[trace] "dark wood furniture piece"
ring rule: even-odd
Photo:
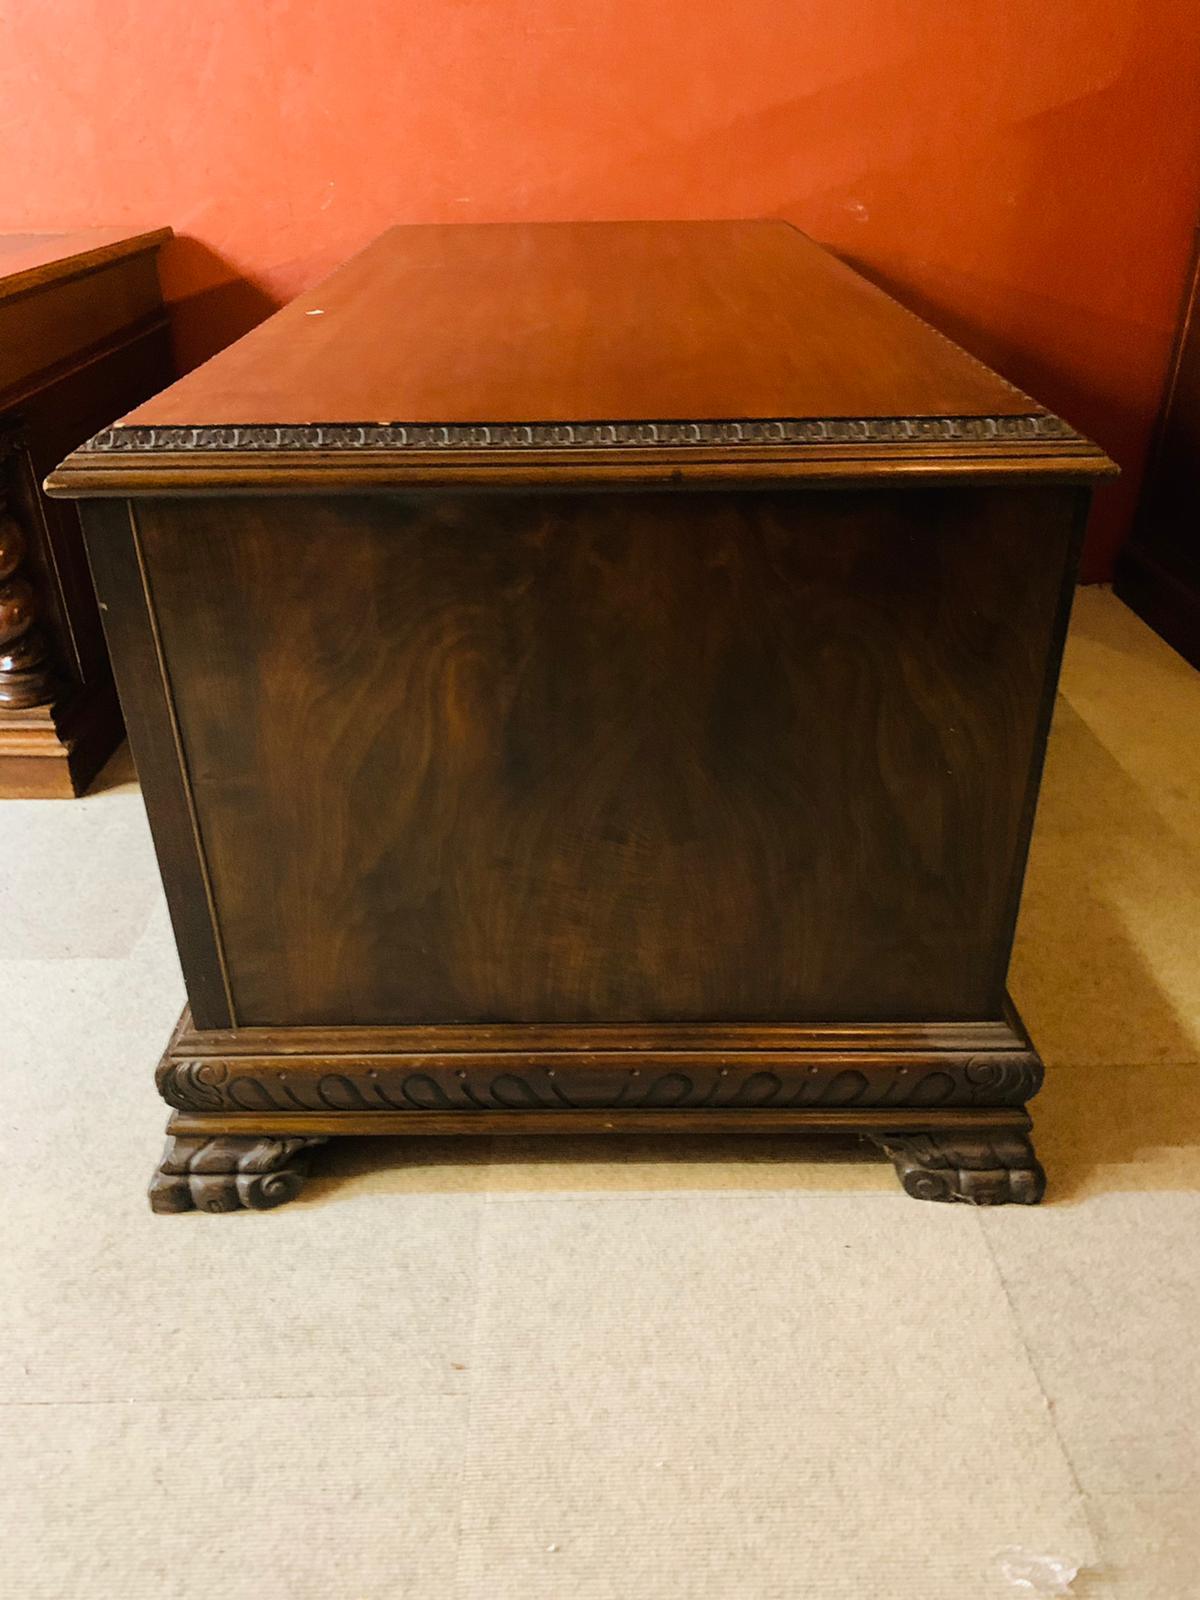
[[[1036,1202],[1043,1190],[1025,1109],[1042,1067],[1005,994],[1006,969],[1090,483],[1112,467],[1096,448],[786,224],[756,222],[399,228],[221,355],[79,450],[49,479],[53,494],[78,495],[191,998],[158,1072],[172,1137],[151,1194],[159,1211],[268,1206],[297,1192],[306,1147],[336,1134],[855,1129],[892,1154],[908,1192],[924,1198]]]
[[[1191,280],[1177,338],[1171,373],[1132,537],[1118,557],[1114,586],[1117,594],[1187,660],[1200,669],[1200,232],[1198,236]]]
[[[94,230],[65,234],[0,235],[0,797],[68,797],[82,792],[124,736],[121,714],[74,506],[46,502],[38,488],[47,470],[94,431],[169,382],[172,372],[169,331],[158,284],[156,256],[170,229],[126,237],[119,230]]]

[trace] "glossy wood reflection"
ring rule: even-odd
[[[145,502],[137,515],[239,1019],[243,1025],[517,1021],[858,1020],[997,1015],[1046,662],[1073,522],[1073,490],[610,497],[521,495]]]

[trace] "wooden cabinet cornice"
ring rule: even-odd
[[[151,1194],[159,1210],[269,1205],[296,1192],[308,1146],[336,1134],[842,1128],[869,1134],[893,1157],[908,1192],[927,1198],[1034,1202],[1043,1190],[1025,1112],[1042,1066],[1004,991],[1011,940],[1090,485],[1114,469],[1099,449],[790,227],[776,221],[397,228],[227,351],[74,452],[48,480],[51,493],[79,497],[191,1001],[158,1071],[172,1137]]]
[[[120,711],[76,515],[69,505],[51,505],[39,492],[40,478],[67,450],[170,380],[171,368],[169,331],[158,285],[156,256],[169,228],[133,236],[100,229],[75,233],[0,235],[0,797],[69,796],[82,791],[123,737]]]

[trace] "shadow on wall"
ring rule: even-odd
[[[238,272],[227,260],[192,238],[177,236],[163,248],[160,271],[169,311],[176,373],[182,376],[241,337],[280,308],[284,302]]]

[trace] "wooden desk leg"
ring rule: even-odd
[[[943,1134],[884,1132],[866,1135],[892,1158],[902,1186],[908,1194],[918,1199],[986,1205],[1011,1203],[1038,1204],[1045,1193],[1045,1174],[1035,1155],[1028,1131],[981,1128],[978,1132],[954,1130]]]
[[[197,1209],[209,1212],[225,1212],[240,1209],[269,1209],[296,1198],[307,1176],[307,1149],[327,1141],[321,1137],[202,1136],[198,1137],[168,1137],[165,1153],[149,1187],[149,1199],[154,1212],[171,1213]]]

